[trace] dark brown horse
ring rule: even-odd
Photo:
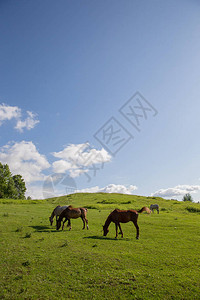
[[[85,222],[87,225],[87,229],[89,229],[88,226],[88,221],[86,217],[87,212],[87,208],[72,208],[72,206],[68,206],[60,215],[59,220],[58,218],[56,225],[58,231],[61,226],[61,223],[64,217],[66,219],[63,221],[62,230],[64,229],[64,224],[67,220],[68,221],[68,225],[66,225],[70,227],[69,231],[70,229],[71,231],[71,223],[70,219],[75,219],[81,217],[81,218],[83,222],[83,229],[85,229]]]
[[[120,223],[126,223],[130,221],[132,221],[136,228],[137,233],[136,235],[136,239],[139,239],[139,227],[137,223],[138,215],[138,213],[142,213],[144,211],[148,212],[146,213],[151,213],[150,209],[146,207],[141,208],[143,209],[137,211],[135,210],[122,210],[116,209],[110,213],[103,227],[104,234],[102,235],[106,236],[107,235],[109,231],[108,228],[111,222],[115,223],[116,231],[116,237],[114,238],[117,238],[118,234],[118,228],[119,226],[120,233],[123,239],[123,234]]]

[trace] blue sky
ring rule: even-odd
[[[185,192],[190,192],[196,202],[200,200],[200,161],[199,156],[200,100],[200,1],[155,1],[61,1],[50,0],[8,1],[1,0],[0,5],[0,34],[1,38],[0,57],[0,162],[9,164],[12,172],[22,174],[28,186],[27,194],[37,198],[43,196],[45,183],[55,184],[53,191],[55,195],[65,193],[66,186],[57,184],[56,178],[72,178],[78,191],[93,191],[120,192],[144,195],[158,195],[181,200]],[[130,113],[125,116],[119,110],[126,105],[129,110],[131,102],[138,116],[140,132],[128,121],[129,117],[136,121]],[[146,114],[139,108],[140,104],[146,107]],[[115,132],[115,139],[108,133]]]

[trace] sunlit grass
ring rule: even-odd
[[[49,199],[42,201],[30,201],[0,200],[1,213],[0,224],[0,281],[1,285],[0,294],[0,299],[123,299],[198,299],[200,293],[199,274],[200,214],[193,209],[199,209],[199,205],[173,201],[167,201],[160,198],[155,199],[137,196],[131,196],[115,194],[78,194],[65,197]],[[139,215],[138,223],[140,227],[140,240],[135,240],[136,230],[132,223],[122,224],[124,238],[115,239],[115,226],[111,223],[108,237],[103,237],[102,227],[108,214],[115,208],[134,208],[139,209],[144,206],[149,206],[153,203],[158,203],[161,209],[160,214],[155,213],[150,215],[144,214]],[[72,230],[56,231],[55,222],[51,227],[48,218],[56,204],[71,204],[75,207],[82,206],[88,208],[89,230],[82,230],[82,219],[72,220]],[[192,207],[192,213],[186,207]]]

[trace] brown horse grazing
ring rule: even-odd
[[[85,222],[87,225],[87,229],[89,229],[88,226],[88,221],[86,217],[87,212],[87,208],[72,208],[72,206],[68,206],[60,215],[59,220],[58,218],[56,225],[58,231],[61,226],[61,221],[62,221],[64,217],[66,219],[63,221],[62,230],[64,229],[64,224],[67,220],[68,221],[68,225],[66,225],[70,227],[69,231],[70,229],[71,231],[71,223],[70,219],[75,219],[81,217],[81,218],[83,222],[83,229],[85,229]]]
[[[143,207],[142,209],[138,211],[134,210],[122,210],[116,209],[110,213],[103,227],[104,234],[102,235],[106,236],[107,235],[109,231],[108,228],[111,222],[115,223],[116,231],[116,237],[114,238],[117,238],[118,234],[118,228],[119,226],[121,236],[122,236],[123,239],[123,234],[120,223],[126,223],[130,221],[132,221],[136,228],[137,233],[136,235],[136,239],[139,239],[139,227],[137,223],[138,215],[138,213],[142,213],[144,211],[148,212],[146,213],[151,213],[150,209],[147,207]]]

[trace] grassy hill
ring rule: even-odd
[[[200,286],[199,275],[200,263],[199,256],[200,234],[200,204],[181,202],[156,198],[129,195],[97,193],[99,194],[76,194],[43,200],[0,200],[0,299],[7,299],[200,299]],[[135,240],[136,230],[132,223],[122,224],[124,238],[115,239],[115,226],[111,223],[108,237],[103,237],[102,227],[109,213],[115,208],[128,209],[128,208],[139,209],[154,203],[160,204],[160,214],[155,213],[150,215],[144,213],[139,216],[138,222],[140,229],[140,240]],[[82,206],[88,208],[89,230],[82,230],[82,222],[80,218],[72,221],[72,230],[56,231],[55,224],[51,227],[48,220],[52,210],[58,205],[70,204],[75,207]]]

